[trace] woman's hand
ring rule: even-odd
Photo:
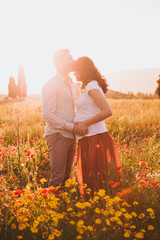
[[[81,122],[75,122],[74,125],[74,129],[73,130],[76,135],[83,136],[87,134],[88,132],[88,126],[85,122],[85,121]]]

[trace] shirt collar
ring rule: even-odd
[[[64,75],[63,77],[60,73],[58,73],[57,71],[56,76],[58,79],[58,80],[62,82],[65,81]]]
[[[58,72],[57,71],[56,75],[59,81],[64,82],[68,82],[65,77]],[[70,82],[71,85],[72,81],[72,79],[73,78],[69,77],[70,79],[69,83]]]

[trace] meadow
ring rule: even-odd
[[[38,97],[28,97],[23,100],[18,100],[0,99],[0,239],[5,240],[25,239],[26,240],[43,240],[59,239],[63,240],[86,239],[93,240],[91,239],[105,240],[128,239],[132,240],[141,239],[145,239],[160,240],[160,99],[147,100],[135,99],[107,99],[112,108],[113,114],[110,118],[106,119],[106,126],[118,148],[123,167],[123,177],[121,181],[117,180],[111,165],[111,173],[106,184],[105,189],[101,189],[95,193],[94,197],[86,201],[79,193],[78,185],[76,175],[76,154],[70,179],[66,181],[64,191],[52,187],[48,188],[48,183],[50,171],[50,161],[44,134],[45,123],[42,119],[42,112],[41,99]],[[91,191],[84,184],[84,186],[87,195]]]

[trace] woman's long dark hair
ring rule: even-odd
[[[80,77],[77,79],[82,82],[82,89],[84,89],[89,82],[93,80],[95,80],[99,83],[98,84],[102,89],[105,94],[108,90],[108,85],[105,77],[101,75],[101,74],[94,64],[92,60],[88,57],[81,57],[79,58],[78,58],[74,65],[74,71],[78,73]]]

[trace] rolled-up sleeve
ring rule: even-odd
[[[73,129],[74,124],[72,123],[67,122],[63,119],[62,119],[55,114],[56,110],[57,100],[57,85],[49,82],[42,88],[42,117],[47,123],[51,125],[55,128],[60,129],[66,129],[72,131]]]

